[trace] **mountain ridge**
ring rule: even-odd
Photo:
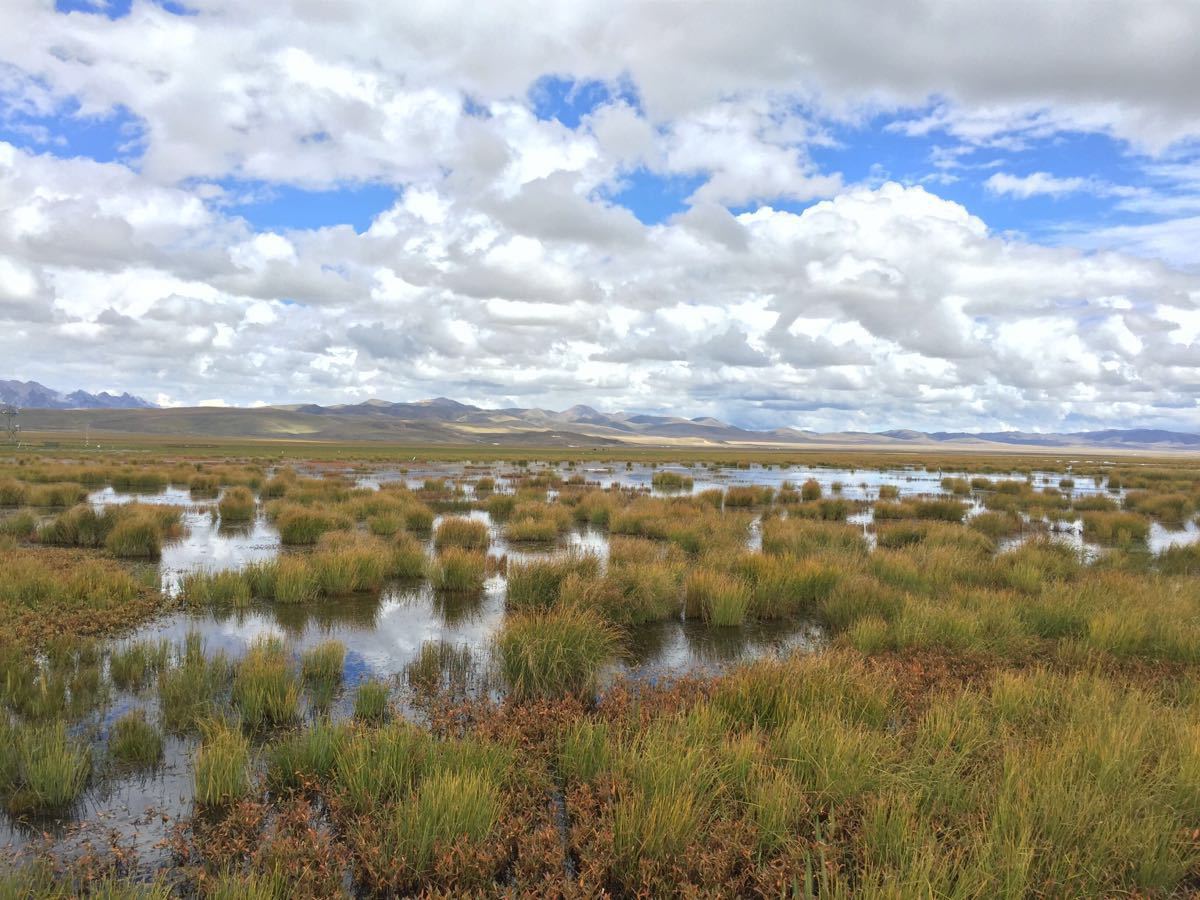
[[[0,404],[12,405],[22,409],[148,409],[157,408],[155,404],[125,392],[119,395],[114,395],[104,391],[94,394],[79,389],[66,393],[47,387],[35,381],[0,380]]]
[[[1131,450],[1144,449],[1200,452],[1200,434],[1154,429],[1112,429],[1048,433],[1032,432],[924,432],[908,429],[822,433],[791,427],[757,430],[735,426],[709,416],[691,418],[627,412],[606,413],[581,403],[561,411],[536,408],[484,408],[443,397],[411,402],[373,399],[353,404],[295,404],[252,408],[188,407],[162,409],[151,406],[23,409],[21,416],[25,430],[63,431],[84,426],[100,431],[153,434],[345,441],[388,441],[402,443],[575,446],[636,444],[734,446],[843,446],[879,449],[938,446],[980,449],[1014,447],[1037,449],[1084,447]]]

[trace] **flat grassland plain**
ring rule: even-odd
[[[0,453],[0,896],[287,897],[370,895],[933,897],[1195,896],[1200,882],[1200,459],[1079,452],[1049,454],[707,449],[485,450],[106,437],[103,451],[52,440]]]

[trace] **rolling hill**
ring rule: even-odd
[[[23,430],[41,432],[75,432],[87,427],[91,432],[224,438],[290,439],[325,441],[374,441],[419,445],[542,446],[550,447],[623,445],[764,446],[894,448],[940,446],[963,449],[1039,448],[1044,449],[1084,447],[1113,449],[1200,452],[1200,435],[1162,430],[1136,429],[1058,433],[996,432],[991,433],[894,431],[820,433],[789,428],[750,431],[710,417],[690,418],[600,411],[581,404],[562,411],[516,408],[487,409],[444,398],[413,402],[370,400],[363,403],[325,406],[313,404],[252,408],[171,408],[124,407],[79,409],[25,408],[19,413]]]

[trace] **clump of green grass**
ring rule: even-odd
[[[195,606],[213,608],[243,608],[249,605],[251,600],[251,585],[247,577],[241,572],[233,570],[191,572],[184,576],[181,583],[181,594],[186,602]]]
[[[301,673],[303,682],[310,690],[315,706],[326,709],[342,679],[346,648],[342,642],[335,640],[327,640],[305,651],[301,658]]]
[[[543,609],[557,604],[560,600],[563,582],[572,575],[594,580],[599,576],[599,559],[591,554],[569,554],[562,557],[544,560],[532,560],[525,562],[510,562],[507,573],[507,607],[514,610]]]
[[[721,786],[718,770],[709,754],[702,748],[688,745],[666,723],[639,735],[620,755],[616,762],[621,788],[613,812],[611,873],[628,890],[636,890],[644,867],[670,867],[696,848],[717,807]]]
[[[87,496],[87,490],[79,483],[52,483],[29,486],[24,502],[31,506],[38,507],[66,507],[83,502]]]
[[[434,535],[434,544],[436,549],[457,548],[470,551],[485,551],[489,542],[488,526],[481,521],[459,517],[447,517],[438,523]]]
[[[115,722],[110,733],[108,744],[110,755],[120,763],[139,768],[148,768],[154,766],[162,756],[163,748],[163,738],[159,731],[146,720],[144,710],[133,710]]]
[[[190,478],[188,484],[190,494],[194,497],[214,497],[218,494],[221,484],[220,478],[214,475],[202,474],[197,474]]]
[[[161,553],[162,542],[165,538],[177,536],[181,530],[181,511],[176,507],[131,504],[115,506],[99,511],[84,503],[61,514],[52,522],[40,528],[37,537],[41,543],[85,547],[104,547],[115,556],[126,558],[157,558]]]
[[[0,764],[0,789],[6,793],[8,809],[15,815],[62,811],[72,806],[83,792],[91,771],[91,756],[89,748],[69,738],[62,722],[54,724],[22,728],[7,735],[4,751],[0,756],[7,761]]]
[[[666,491],[679,491],[686,490],[690,491],[693,487],[694,483],[693,477],[670,471],[656,471],[652,477],[651,482],[653,487]]]
[[[502,807],[499,786],[484,773],[447,771],[435,773],[423,779],[410,802],[402,806],[379,838],[389,856],[403,860],[406,867],[418,877],[429,872],[439,851],[448,850],[452,845],[469,854],[471,847],[481,845],[491,834],[499,819]]]
[[[285,545],[309,545],[317,543],[321,536],[329,531],[349,529],[353,523],[346,516],[307,507],[287,504],[275,511],[275,524],[280,534],[280,540]]]
[[[770,504],[774,495],[773,488],[757,485],[738,485],[729,487],[725,492],[724,502],[725,508],[745,508]]]
[[[30,539],[37,533],[38,518],[31,510],[22,510],[12,515],[0,520],[0,536],[6,536],[21,539]]]
[[[114,649],[109,658],[109,675],[115,686],[122,690],[137,691],[141,690],[153,676],[167,665],[170,653],[170,645],[166,640],[156,641],[135,641]]]
[[[457,593],[477,592],[482,590],[486,575],[486,557],[483,552],[466,550],[456,547],[451,547],[437,555],[430,568],[429,577],[435,590]]]
[[[339,801],[356,814],[379,810],[390,803],[408,796],[425,768],[430,754],[431,739],[428,734],[407,722],[400,720],[377,728],[356,730],[339,746],[334,763],[334,785]]]
[[[410,535],[398,535],[394,546],[390,569],[391,577],[406,579],[419,579],[425,576],[428,564],[424,548],[418,540]]]
[[[1167,575],[1180,575],[1184,576],[1200,574],[1200,544],[1194,543],[1186,545],[1177,545],[1168,547],[1158,555],[1157,560],[1159,571]]]
[[[435,516],[430,508],[421,503],[414,502],[405,508],[405,526],[408,531],[418,534],[427,534],[432,529]]]
[[[339,540],[328,542],[329,535],[322,539],[322,547],[310,558],[310,569],[321,594],[331,597],[343,596],[358,592],[379,591],[394,565],[394,552],[380,541],[364,537],[349,535],[339,536]]]
[[[969,527],[993,539],[997,539],[1019,533],[1022,529],[1022,522],[1019,516],[1013,512],[989,511],[971,517],[968,521]]]
[[[287,724],[296,720],[299,714],[299,685],[290,667],[285,649],[279,639],[263,638],[255,642],[237,665],[232,684],[232,700],[246,724],[255,727]]]
[[[971,484],[966,478],[958,477],[944,477],[941,482],[942,489],[950,493],[959,496],[965,496],[971,493]]]
[[[507,540],[514,543],[549,543],[555,541],[559,534],[559,526],[552,518],[538,517],[527,517],[511,520],[504,525],[504,535]]]
[[[232,524],[248,522],[254,518],[256,503],[253,493],[247,488],[242,486],[228,488],[221,497],[218,504],[218,510],[223,524]]]
[[[485,508],[493,521],[501,522],[507,520],[512,514],[516,507],[516,497],[511,494],[493,494],[486,499]]]
[[[405,524],[403,515],[398,511],[386,511],[370,516],[367,520],[367,527],[369,532],[379,537],[391,537],[404,530]]]
[[[762,536],[762,549],[765,554],[802,558],[823,551],[831,551],[852,555],[865,554],[867,546],[861,531],[853,525],[845,524],[822,523],[804,519],[771,519],[764,522]]]
[[[269,748],[267,756],[267,783],[273,790],[282,791],[296,790],[308,783],[315,783],[329,778],[333,773],[338,753],[349,732],[345,727],[321,721],[286,736]]]
[[[833,591],[839,580],[838,557],[797,559],[789,555],[743,554],[735,564],[733,569],[750,583],[751,595],[749,612],[757,619],[766,620],[781,619],[813,612]]]
[[[1119,512],[1085,512],[1082,517],[1083,521],[1083,531],[1085,538],[1105,544],[1127,544],[1145,541],[1149,533],[1149,521],[1141,515],[1135,513]]]
[[[203,740],[195,755],[193,772],[195,801],[203,807],[222,807],[237,801],[248,795],[251,787],[249,774],[250,752],[249,742],[239,730],[225,723],[209,722],[203,729]]]
[[[801,500],[805,502],[812,502],[820,499],[822,495],[822,489],[820,483],[814,479],[809,478],[802,485],[800,491]]]
[[[603,578],[582,577],[577,574],[569,576],[563,581],[560,594],[563,605],[570,604],[595,610],[611,622],[624,626],[634,626],[676,618],[681,613],[681,567],[668,561],[611,565]]]
[[[1171,526],[1182,526],[1196,509],[1197,498],[1183,492],[1163,493],[1144,491],[1131,491],[1123,498],[1126,509],[1149,516]]]
[[[684,584],[685,607],[689,616],[700,617],[708,624],[721,627],[742,625],[751,606],[751,590],[749,584],[743,579],[710,569],[696,569],[689,573]]]
[[[283,556],[274,561],[271,599],[280,604],[299,604],[313,601],[318,595],[320,588],[317,578],[308,560],[301,557]]]
[[[0,506],[7,507],[15,507],[27,505],[30,494],[30,487],[27,483],[13,479],[0,480]]]
[[[496,648],[500,671],[514,697],[521,700],[567,694],[585,695],[594,690],[601,669],[619,653],[621,633],[590,610],[571,605],[555,609],[514,614],[506,619],[496,639]]]
[[[372,679],[361,682],[358,686],[355,694],[354,707],[354,718],[365,722],[376,723],[385,721],[391,717],[390,700],[390,690],[388,684],[379,680]]]
[[[124,517],[116,523],[105,539],[105,548],[114,556],[121,558],[157,558],[161,556],[163,535],[160,527],[156,521],[149,517],[139,516]]]
[[[177,664],[159,671],[157,688],[163,724],[169,730],[176,732],[188,731],[215,713],[220,697],[229,684],[232,668],[223,654],[205,655],[199,636],[191,633],[187,638],[184,651]]]

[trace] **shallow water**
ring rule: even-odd
[[[656,496],[670,496],[733,486],[760,485],[778,488],[786,481],[798,488],[805,480],[814,479],[820,484],[825,495],[833,495],[835,485],[840,485],[840,496],[852,500],[877,500],[880,485],[896,486],[901,496],[946,494],[941,485],[942,478],[970,478],[979,476],[959,471],[930,471],[915,467],[880,469],[796,466],[787,467],[754,465],[749,468],[635,464],[628,468],[624,465],[589,464],[572,468],[552,466],[548,468],[565,480],[574,475],[582,475],[588,482],[604,488],[615,486],[647,490]],[[470,482],[485,473],[467,463],[416,466],[407,470],[387,469],[363,473],[348,469],[343,472],[362,487],[373,487],[390,482],[404,482],[409,488],[420,488],[426,479],[438,478],[463,479]],[[672,472],[694,478],[693,488],[683,491],[661,490],[652,486],[655,472]],[[1107,493],[1106,486],[1082,477],[1068,493],[1081,496]],[[499,490],[509,478],[526,475],[534,469],[497,467],[493,473]],[[1036,487],[1057,486],[1063,475],[1035,470],[1031,476]],[[1026,479],[1026,475],[992,474],[991,480]],[[1119,498],[1124,492],[1118,491],[1110,495]]]

